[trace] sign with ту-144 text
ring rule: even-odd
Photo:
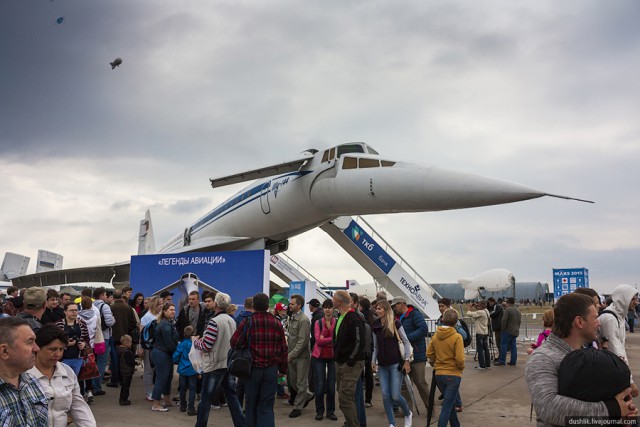
[[[579,288],[588,288],[589,284],[588,269],[584,268],[565,268],[563,269],[553,269],[554,299],[556,300],[562,296],[572,292]]]

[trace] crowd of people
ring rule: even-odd
[[[3,306],[0,330],[0,425],[11,426],[96,426],[90,406],[96,397],[109,393],[103,387],[119,388],[118,401],[121,406],[131,405],[130,388],[137,366],[142,366],[145,397],[153,412],[167,412],[175,407],[195,419],[195,426],[207,426],[211,409],[228,408],[234,426],[275,426],[274,403],[279,398],[291,406],[290,419],[301,417],[313,401],[316,420],[338,421],[338,409],[349,427],[367,426],[366,408],[371,408],[375,376],[380,387],[384,411],[390,427],[413,425],[416,397],[428,408],[431,394],[437,387],[442,405],[437,426],[460,426],[458,414],[463,409],[460,387],[465,366],[465,347],[473,339],[466,323],[447,297],[438,300],[441,314],[431,337],[424,316],[401,296],[389,300],[383,291],[373,301],[345,291],[336,291],[331,299],[306,301],[302,295],[291,295],[288,306],[278,302],[270,313],[270,297],[262,292],[244,300],[244,310],[236,315],[237,308],[228,294],[203,292],[191,291],[183,308],[177,311],[169,291],[147,298],[128,287],[121,290],[85,289],[79,297],[35,287],[21,290],[11,287]],[[609,307],[601,306],[597,292],[582,288],[562,297],[543,316],[543,331],[530,348],[525,373],[539,425],[564,424],[566,417],[581,415],[624,417],[639,413],[629,398],[639,393],[626,364],[625,341],[628,313],[637,306],[637,290],[622,284],[614,291]],[[500,302],[491,298],[472,303],[465,315],[474,324],[477,370],[518,363],[517,341],[522,317],[512,297]],[[595,385],[584,381],[577,387],[582,394],[576,394],[576,379],[597,369],[613,373]],[[493,359],[488,345],[494,333],[499,354]],[[430,389],[426,374],[427,362],[434,368],[434,383]],[[177,397],[172,397],[177,374]],[[561,364],[570,354],[572,363]],[[311,315],[303,313],[307,304]]]

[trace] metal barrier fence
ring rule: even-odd
[[[517,339],[517,343],[527,347],[532,343],[536,341],[539,334],[543,331],[543,327],[541,321],[542,314],[533,313],[522,314],[520,333]],[[465,353],[470,354],[476,354],[475,323],[472,318],[466,316],[460,317],[467,325],[472,337],[471,344],[465,348]],[[432,336],[437,328],[436,323],[437,319],[426,319],[428,330],[427,343],[427,347]],[[490,351],[492,355],[497,354],[499,350],[495,344],[493,334],[489,335]]]

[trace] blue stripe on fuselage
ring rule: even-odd
[[[312,172],[313,171],[298,171],[281,175],[267,182],[264,182],[255,186],[227,201],[210,212],[192,225],[191,230],[192,234],[213,222],[221,218],[243,206],[255,200],[259,199],[263,188],[270,188],[273,181],[290,176],[295,176],[292,182]]]

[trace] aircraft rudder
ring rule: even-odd
[[[138,251],[138,255],[152,254],[156,252],[155,240],[154,236],[152,223],[150,214],[150,210],[147,210],[145,214],[145,218],[140,221],[138,241],[139,241]]]

